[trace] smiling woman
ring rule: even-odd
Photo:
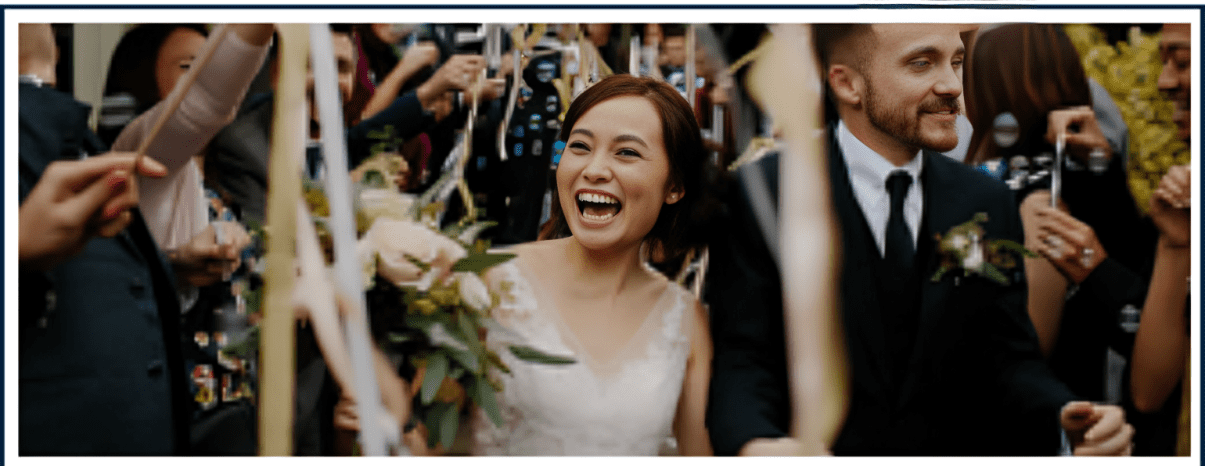
[[[578,96],[566,114],[563,127],[573,129],[561,135],[560,140],[567,145],[561,164],[568,170],[557,169],[558,203],[553,203],[551,216],[541,235],[541,239],[560,238],[580,233],[573,230],[566,212],[583,211],[587,205],[575,204],[575,192],[567,193],[570,173],[582,159],[575,157],[602,151],[614,151],[611,156],[618,161],[631,159],[622,166],[643,166],[646,170],[650,164],[665,170],[667,195],[656,212],[654,224],[641,237],[647,236],[651,247],[664,250],[669,258],[701,243],[698,233],[689,228],[689,220],[703,197],[702,185],[705,152],[694,115],[686,101],[670,87],[655,79],[618,75],[599,82]],[[600,141],[602,126],[615,133],[614,140]],[[615,215],[624,209],[623,203],[618,201]],[[601,144],[614,147],[595,147]],[[593,169],[603,168],[598,164]],[[604,191],[598,194],[613,194]]]
[[[703,421],[711,357],[711,343],[703,309],[691,294],[647,265],[647,247],[671,252],[693,245],[688,213],[703,191],[700,181],[705,156],[698,126],[687,102],[667,84],[653,79],[615,74],[583,92],[568,109],[560,138],[566,145],[556,175],[558,202],[553,203],[553,219],[548,227],[552,239],[513,247],[517,259],[490,270],[488,280],[503,298],[491,313],[500,323],[543,351],[570,356],[578,363],[565,366],[531,364],[499,351],[512,373],[498,397],[503,423],[500,427],[479,415],[474,448],[479,455],[652,455],[669,451],[702,456],[712,452]]]
[[[187,71],[193,58],[203,45],[208,34],[204,24],[141,24],[129,30],[122,38],[113,53],[105,83],[104,96],[109,97],[125,94],[135,99],[131,118],[148,110],[170,92],[177,79]],[[103,123],[99,134],[106,143],[111,145],[124,126],[117,126],[106,129]]]

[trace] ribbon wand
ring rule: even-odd
[[[260,456],[286,456],[292,454],[294,393],[295,339],[292,299],[295,270],[294,261],[296,221],[296,204],[300,198],[301,188],[299,160],[304,156],[306,117],[305,91],[306,61],[309,51],[308,34],[304,24],[282,24],[278,26],[280,43],[279,60],[280,78],[275,96],[272,145],[270,157],[267,220],[267,248],[265,256],[265,303],[261,334],[262,393],[271,395],[262,397],[259,408]]]
[[[822,88],[812,45],[810,26],[799,24],[772,25],[773,38],[764,55],[749,70],[750,92],[775,121],[781,123],[787,147],[779,160],[780,212],[777,232],[782,280],[792,421],[791,433],[804,445],[801,454],[812,455],[824,454],[835,439],[845,416],[848,400],[847,368],[838,306],[836,285],[839,274],[837,225],[831,206],[826,153],[822,135]]]
[[[382,410],[371,350],[367,316],[359,265],[355,247],[355,223],[343,130],[342,114],[333,48],[327,24],[311,24],[309,32],[314,80],[314,91],[322,137],[322,145],[327,174],[325,181],[331,213],[331,224],[335,260],[334,267],[337,286],[349,300],[350,312],[344,323],[351,361],[355,395],[360,412],[360,440],[365,456],[383,456],[387,454],[389,440],[396,444],[398,439],[386,439],[378,423]]]

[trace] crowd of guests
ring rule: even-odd
[[[395,186],[419,194],[447,171],[459,131],[469,122],[486,129],[474,140],[468,182],[501,225],[487,235],[515,247],[516,263],[498,269],[525,299],[499,305],[518,317],[503,322],[584,358],[569,378],[601,391],[576,390],[556,368],[517,368],[521,388],[500,393],[511,432],[480,427],[473,452],[484,454],[658,454],[670,436],[681,454],[994,455],[1188,455],[1190,349],[1191,165],[1171,167],[1146,206],[1137,205],[1126,183],[1130,135],[1111,96],[1085,74],[1079,55],[1058,24],[984,26],[880,24],[816,26],[813,38],[825,88],[829,178],[834,219],[841,233],[838,292],[850,377],[847,414],[836,438],[818,450],[793,440],[777,233],[754,214],[778,197],[778,152],[727,169],[741,128],[770,126],[733,105],[744,97],[705,57],[689,68],[686,29],[680,25],[585,25],[581,37],[615,76],[600,78],[570,102],[559,102],[553,81],[566,62],[527,56],[522,69],[490,65],[482,51],[456,43],[456,28],[444,25],[336,24],[330,27],[350,167],[385,147],[401,155]],[[128,106],[128,116],[90,130],[88,106],[55,89],[58,54],[49,24],[20,26],[19,449],[21,455],[256,454],[256,408],[257,360],[220,351],[258,322],[243,293],[260,286],[257,231],[264,220],[278,46],[271,24],[141,24],[129,29],[114,51],[105,84],[105,100]],[[357,424],[309,329],[298,326],[294,452],[301,455],[348,454]],[[984,212],[983,237],[1014,240],[1036,253],[1008,267],[1006,283],[933,276],[941,235]],[[1190,44],[1187,24],[1163,25],[1161,88],[1174,103],[1180,139],[1190,138]],[[1054,199],[1051,177],[1009,165],[1062,146],[1074,166],[1062,172]],[[326,177],[310,73],[305,177]],[[689,293],[672,280],[700,255],[705,292]],[[504,122],[509,82],[520,77],[526,114]],[[628,362],[656,371],[599,375]],[[495,128],[506,132],[507,165],[498,158]],[[382,386],[413,395],[396,373]],[[588,413],[552,399],[573,399],[597,409]],[[624,40],[635,35],[646,48],[630,51]],[[650,356],[628,349],[647,338]],[[1012,132],[999,129],[1005,113],[1017,126]],[[624,61],[639,52],[638,70]],[[411,450],[431,453],[417,440]]]

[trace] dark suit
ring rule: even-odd
[[[136,209],[130,226],[114,238],[92,238],[81,253],[45,273],[23,270],[20,275],[19,318],[19,453],[23,455],[166,455],[184,452],[188,444],[188,400],[180,352],[178,322],[180,310],[170,272]],[[19,89],[20,183],[23,201],[48,165],[57,159],[77,159],[80,153],[100,150],[99,141],[87,128],[88,109],[63,92],[22,84]]]
[[[925,152],[921,177],[924,206],[917,246],[919,319],[911,355],[899,381],[893,375],[892,359],[899,349],[889,347],[888,333],[901,329],[883,322],[891,319],[900,297],[880,295],[875,268],[881,256],[851,188],[843,157],[833,136],[830,141],[829,165],[833,206],[841,224],[842,270],[839,293],[850,371],[849,413],[832,450],[837,455],[903,455],[1056,454],[1059,446],[1058,409],[1074,397],[1051,376],[1042,359],[1035,334],[1025,309],[1026,291],[1022,273],[1016,273],[1011,286],[1001,286],[980,277],[958,277],[948,272],[938,283],[930,280],[938,266],[932,238],[984,211],[990,217],[985,227],[987,238],[1022,239],[1021,223],[1010,192],[1001,184],[937,153]],[[787,436],[790,421],[780,277],[753,214],[748,187],[742,184],[730,194],[727,228],[712,246],[708,283],[715,353],[707,421],[715,452],[734,455],[749,439]],[[760,177],[769,188],[771,199],[777,197],[777,157],[773,155],[737,171],[740,178]]]

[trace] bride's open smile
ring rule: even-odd
[[[601,226],[606,224],[621,212],[622,204],[616,196],[602,191],[584,189],[579,190],[576,197],[579,210],[587,226]]]
[[[663,204],[672,204],[681,198],[681,191],[671,188],[669,159],[661,129],[661,120],[656,108],[648,99],[638,96],[621,96],[601,102],[585,112],[573,127],[557,172],[558,196],[570,229],[581,244],[589,249],[602,249],[635,246],[646,236],[656,222]]]

